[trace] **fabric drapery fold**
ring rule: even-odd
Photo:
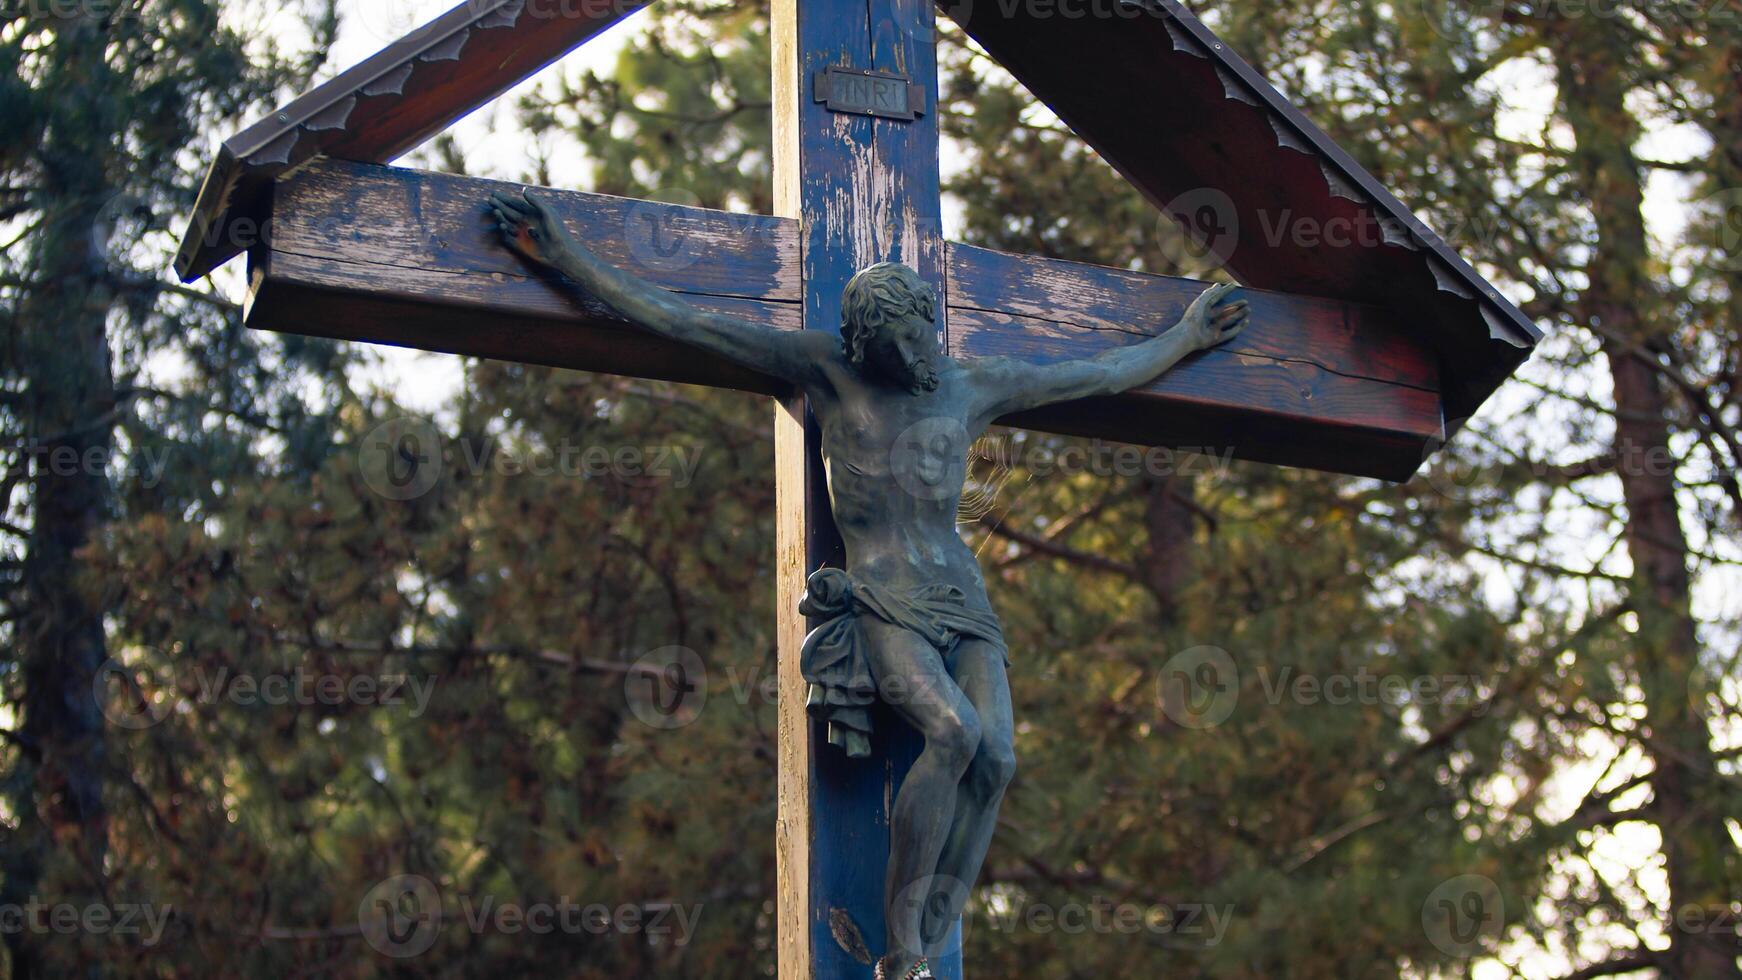
[[[843,749],[851,759],[870,755],[871,707],[879,695],[867,641],[857,617],[867,613],[919,635],[946,657],[963,637],[980,638],[1007,650],[997,618],[990,611],[968,608],[963,590],[943,583],[922,586],[905,594],[855,580],[841,568],[822,568],[811,574],[799,610],[802,615],[825,620],[808,634],[801,650],[801,672],[808,685],[807,712],[827,722],[827,740]]]

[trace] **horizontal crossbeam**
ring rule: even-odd
[[[503,248],[481,204],[500,182],[361,164],[322,160],[275,186],[263,239],[250,250],[251,286],[246,318],[251,327],[779,394],[773,380],[647,334],[571,285],[555,282]],[[1252,290],[1252,326],[1231,346],[1199,354],[1157,382],[1120,396],[1061,405],[1007,419],[1013,425],[1148,445],[1203,447],[1249,459],[1400,480],[1415,471],[1441,433],[1438,362],[1381,309],[1336,300]],[[1205,283],[1001,252],[957,244],[947,248],[947,350],[958,358],[1003,355],[1039,362],[1089,356],[1166,330]],[[783,329],[800,328],[801,271],[796,221],[551,189],[543,193],[580,239],[621,267],[708,307]]]

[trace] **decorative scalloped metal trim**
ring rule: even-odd
[[[1183,52],[1198,58],[1209,59],[1209,53],[1198,40],[1193,37],[1171,17],[1166,17],[1163,22],[1166,29],[1172,41],[1173,50]]]
[[[476,23],[477,27],[487,29],[514,26],[524,9],[525,0],[517,0],[517,2],[507,4],[486,16],[479,19]]]
[[[1334,196],[1364,205],[1370,204],[1365,195],[1345,178],[1343,174],[1327,160],[1320,159],[1320,168],[1330,193]]]
[[[1450,293],[1464,299],[1476,300],[1476,294],[1470,291],[1466,284],[1439,260],[1430,257],[1427,264],[1434,278],[1438,290]]]
[[[300,128],[306,131],[315,131],[341,129],[345,126],[348,119],[357,102],[357,96],[353,95],[332,104],[318,113],[311,116],[302,123]]]
[[[303,133],[301,126],[289,130],[248,157],[245,162],[251,166],[285,165],[290,162],[293,150]]]
[[[430,62],[448,60],[457,61],[464,46],[469,39],[471,32],[470,28],[457,31],[442,41],[430,47],[416,57],[419,62]]]
[[[1270,114],[1267,118],[1276,136],[1278,145],[1300,152],[1317,154],[1316,150],[1308,143],[1289,125],[1278,115]]]
[[[1404,247],[1412,251],[1419,251],[1420,246],[1404,225],[1384,213],[1377,213],[1376,217],[1380,227],[1383,240],[1388,244]]]
[[[1253,106],[1260,106],[1261,102],[1255,94],[1251,92],[1243,81],[1221,64],[1217,64],[1214,69],[1223,87],[1225,98],[1237,100]]]
[[[1480,307],[1482,317],[1488,329],[1490,339],[1502,341],[1520,349],[1531,346],[1527,341],[1518,337],[1516,328],[1509,322],[1498,316],[1487,303],[1483,303]]]
[[[392,71],[377,78],[359,89],[359,94],[366,96],[403,95],[405,82],[412,76],[414,66],[409,62]]]

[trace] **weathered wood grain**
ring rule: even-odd
[[[329,161],[311,167],[277,187],[267,237],[250,252],[252,282],[245,320],[252,327],[774,393],[785,390],[771,379],[647,334],[586,292],[507,251],[481,205],[492,190],[515,185],[403,169]],[[698,306],[786,329],[800,328],[797,228],[793,221],[550,189],[544,197],[583,241],[617,264],[677,292]]]
[[[774,7],[775,175],[777,209],[801,222],[804,328],[839,332],[842,287],[855,271],[880,260],[904,260],[941,292],[945,278],[939,222],[935,111],[909,123],[831,112],[810,97],[814,73],[831,65],[902,72],[925,88],[928,109],[937,101],[929,0],[778,0]],[[777,412],[777,475],[782,735],[780,881],[793,889],[781,891],[779,976],[812,980],[869,975],[869,959],[884,952],[884,877],[889,847],[887,809],[919,746],[918,737],[889,712],[880,714],[872,759],[847,760],[804,714],[805,687],[797,666],[806,623],[795,613],[805,574],[823,564],[840,564],[841,548],[830,518],[816,426],[797,400]],[[939,976],[960,980],[959,955],[935,964]]]
[[[935,209],[895,207],[896,200],[934,201],[936,194],[905,179],[900,193],[880,162],[911,151],[878,131],[910,124],[829,113],[811,136],[860,157],[867,186],[859,211],[826,179],[811,182],[812,205],[836,220],[813,222],[804,243],[792,218],[737,214],[557,190],[542,191],[578,236],[608,259],[705,307],[784,329],[838,329],[840,287],[860,264],[889,257],[921,262],[945,298],[946,345],[956,357],[1005,355],[1037,362],[1091,356],[1164,330],[1205,286],[1198,282],[952,244],[915,242],[937,226]],[[501,182],[324,160],[276,187],[265,240],[250,253],[254,279],[246,320],[255,327],[775,393],[785,392],[775,381],[643,333],[598,300],[505,250],[480,204]],[[1151,445],[1174,443],[1172,418],[1214,408],[1229,422],[1218,434],[1242,457],[1291,464],[1393,478],[1407,477],[1439,431],[1438,363],[1423,345],[1376,308],[1252,289],[1253,323],[1236,344],[1178,368],[1159,383],[1117,398],[1100,436]],[[1030,427],[1082,433],[1082,407],[1064,405],[1023,416]],[[1350,452],[1355,430],[1406,448]]]
[[[542,272],[504,247],[484,204],[493,191],[521,192],[522,185],[401,168],[328,161],[309,167],[277,188],[269,234],[273,251],[371,262],[399,268],[463,274],[473,279],[538,278]],[[536,192],[561,215],[574,236],[613,264],[651,282],[680,292],[793,302],[800,299],[798,231],[792,220],[539,187]]]
[[[1392,326],[1384,312],[1357,304],[1248,289],[1253,315],[1245,333],[1229,346],[1193,356],[1157,381],[1119,396],[1045,408],[1004,420],[1024,427],[1151,445],[1209,447],[1241,458],[1401,480],[1419,468],[1429,446],[1443,434],[1437,362],[1420,341]],[[1003,356],[1039,363],[1094,356],[1112,347],[1137,343],[1170,327],[1206,283],[952,244],[949,249],[948,336],[950,354],[959,358]]]
[[[1014,315],[1073,326],[1080,332],[1097,330],[1121,333],[1140,339],[1168,329],[1207,286],[1204,282],[954,244],[949,247],[949,306]],[[1337,374],[1435,390],[1439,389],[1439,371],[1431,351],[1396,324],[1393,317],[1378,307],[1322,298],[1249,288],[1240,293],[1252,306],[1252,325],[1224,350],[1256,356],[1310,363]],[[1121,340],[1090,337],[1083,342],[1091,347],[1104,340]]]

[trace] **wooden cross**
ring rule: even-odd
[[[227,141],[210,171],[177,261],[188,281],[246,250],[251,273],[245,322],[252,327],[742,389],[775,396],[779,642],[778,958],[781,978],[867,977],[881,949],[886,803],[918,749],[918,737],[884,719],[876,757],[848,762],[807,719],[797,657],[806,625],[796,610],[807,571],[839,560],[815,432],[800,398],[764,376],[684,350],[630,326],[611,309],[529,267],[503,247],[481,204],[500,183],[380,166],[635,9],[638,3],[471,0]],[[1004,420],[1031,428],[1145,444],[1229,449],[1242,458],[1404,480],[1529,352],[1536,328],[1174,0],[1102,5],[1104,16],[1062,18],[1063,5],[950,1],[942,7],[1166,212],[1246,228],[1221,255],[1251,289],[1252,325],[1236,343],[1198,355],[1157,382],[1116,397],[1061,405]],[[911,265],[943,298],[939,327],[946,353],[962,358],[999,354],[1040,361],[1089,356],[1167,328],[1205,283],[952,244],[941,236],[933,13],[929,0],[775,0],[773,18],[775,216],[754,216],[557,190],[544,195],[577,237],[607,259],[696,303],[783,329],[838,330],[841,287],[855,270],[884,259]],[[1317,242],[1259,236],[1283,214],[1318,228]],[[1325,244],[1339,220],[1371,237],[1341,248]],[[940,976],[961,977],[960,954],[935,964]]]

